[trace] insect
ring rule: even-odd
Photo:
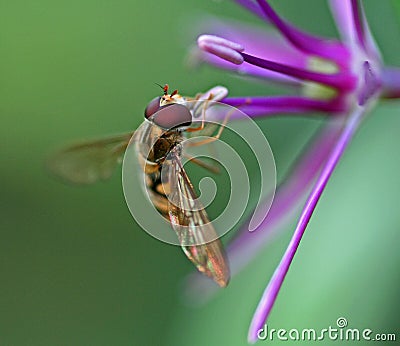
[[[219,86],[211,89],[205,93],[192,98],[181,96],[176,90],[169,94],[167,84],[163,88],[163,95],[152,100],[145,109],[145,121],[136,131],[101,139],[83,142],[65,148],[55,153],[49,160],[49,169],[58,176],[69,182],[81,184],[90,184],[100,180],[109,178],[117,165],[121,162],[126,149],[131,141],[135,142],[138,161],[144,172],[147,191],[151,201],[155,207],[170,223],[178,238],[184,253],[197,268],[201,272],[215,281],[219,286],[224,287],[228,284],[230,275],[228,262],[222,245],[204,209],[182,164],[182,158],[185,153],[181,144],[184,139],[184,134],[202,130],[204,126],[204,117],[207,101],[219,101],[227,95],[227,89]],[[194,163],[205,166],[200,160],[192,159]],[[198,116],[203,115],[202,121],[192,121]]]

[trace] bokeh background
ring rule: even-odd
[[[209,15],[228,17],[263,24],[229,1],[194,1],[62,0],[4,1],[0,1],[0,187],[0,345],[246,345],[248,326],[259,298],[285,248],[294,227],[289,227],[243,272],[203,307],[187,307],[182,301],[182,280],[194,269],[177,247],[164,244],[150,237],[137,226],[124,203],[119,170],[109,182],[83,188],[64,185],[50,177],[42,167],[47,154],[61,144],[74,138],[87,138],[134,129],[141,123],[144,106],[161,91],[154,83],[168,83],[185,94],[191,95],[217,84],[227,85],[232,95],[276,93],[266,85],[244,80],[210,68],[189,71],[185,65],[185,55],[196,34],[196,25]],[[399,178],[400,168],[399,101],[377,106],[356,137],[332,178],[314,216],[269,320],[272,328],[322,328],[333,325],[338,317],[345,316],[352,327],[369,328],[377,332],[399,332],[400,251]],[[284,117],[257,121],[267,136],[275,155],[280,178],[322,121]],[[398,1],[370,1],[365,1],[367,15],[387,63],[400,65],[400,7]],[[271,1],[282,14],[312,32],[333,36],[337,35],[325,1],[316,0],[296,1]]]

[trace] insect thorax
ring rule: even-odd
[[[148,155],[147,160],[148,161],[160,164],[163,164],[165,160],[168,160],[168,155],[173,149],[176,150],[181,151],[180,144],[182,140],[182,136],[179,131],[175,130],[174,131],[166,132],[156,140],[154,144],[150,150]]]

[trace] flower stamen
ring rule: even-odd
[[[292,77],[325,85],[344,91],[354,90],[357,81],[351,75],[339,72],[333,74],[329,73],[322,73],[310,71],[257,57],[243,52],[244,48],[242,45],[220,37],[212,35],[201,35],[198,39],[198,46],[205,51],[237,65],[240,65],[244,62],[260,67],[264,69],[280,73]]]
[[[200,48],[223,59],[238,65],[242,64],[244,60],[242,55],[240,53],[245,49],[239,44],[217,36],[213,35],[201,35],[197,41]]]
[[[236,107],[238,107],[244,111],[248,111],[256,116],[258,114],[265,116],[281,114],[294,114],[311,112],[315,111],[336,113],[341,113],[346,109],[346,105],[344,103],[337,100],[329,101],[331,100],[321,100],[300,96],[271,96],[269,97],[230,97],[222,100],[223,103]],[[240,107],[243,104],[247,106]]]
[[[314,82],[327,85],[341,90],[351,90],[355,88],[356,83],[355,79],[348,75],[345,75],[340,72],[333,74],[328,74],[309,71],[275,62],[256,57],[246,53],[241,53],[242,56],[245,62],[273,71],[277,72],[296,78],[300,79]]]

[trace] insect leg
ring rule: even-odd
[[[182,154],[190,161],[199,166],[212,172],[216,174],[218,174],[220,173],[220,169],[216,166],[210,165],[205,162],[204,161],[197,158],[193,157],[186,153]]]
[[[230,109],[228,113],[225,116],[223,121],[220,125],[220,126],[216,135],[212,137],[210,137],[201,141],[196,142],[192,142],[187,145],[192,146],[198,146],[208,144],[213,142],[219,139],[229,119],[234,111],[236,111],[236,108],[238,108],[249,103],[249,101],[246,101],[246,102],[239,106],[235,108]],[[204,112],[204,117],[202,122],[202,126],[198,128],[194,129],[193,128],[191,132],[198,131],[204,128],[205,114]]]
[[[213,99],[213,94],[210,94],[206,100],[204,102],[204,106],[202,110],[202,119],[201,124],[199,127],[195,128],[190,128],[186,130],[189,132],[193,132],[203,130],[204,128],[206,114],[206,110],[208,106],[209,101]]]
[[[188,146],[193,146],[191,147],[198,146],[199,146],[211,143],[219,139],[232,113],[230,112],[228,112],[220,126],[216,135],[200,141],[188,143]]]

